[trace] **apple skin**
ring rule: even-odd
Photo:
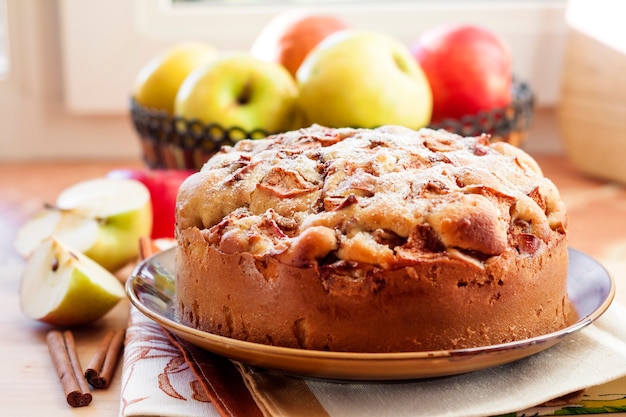
[[[140,237],[147,235],[152,227],[152,217],[150,203],[136,210],[109,217],[107,220],[109,226],[100,228],[100,238],[95,246],[85,251],[84,254],[95,260],[108,270],[112,271],[116,271],[123,267],[136,258],[138,254],[138,242]]]
[[[151,234],[151,239],[170,238],[174,238],[175,222],[175,214],[176,200],[179,188],[183,181],[190,175],[197,171],[189,170],[181,170],[159,169],[155,170],[147,169],[122,169],[120,168],[109,172],[106,177],[113,178],[120,178],[133,179],[142,183],[148,188],[151,198],[153,214],[153,224]]]
[[[280,64],[261,61],[247,53],[233,53],[226,54],[191,73],[183,83],[176,97],[175,106],[175,115],[188,120],[198,120],[206,124],[214,123],[224,128],[238,127],[248,132],[259,129],[269,133],[292,130],[298,118],[297,87],[293,78],[285,68]]]
[[[409,49],[393,38],[382,33],[356,30],[343,30],[330,35],[314,48],[301,65],[296,75],[300,91],[300,104],[307,122],[319,124],[330,127],[352,127],[371,128],[388,124],[402,125],[411,128],[418,129],[428,124],[431,116],[432,98],[428,81],[424,73],[410,53]]]
[[[319,14],[311,14],[307,12],[288,11],[277,15],[264,27],[255,40],[251,49],[252,55],[264,61],[281,63],[295,78],[297,70],[309,52],[327,36],[341,30],[350,28],[349,24],[336,16]]]
[[[445,119],[459,119],[464,116],[507,106],[511,103],[512,65],[512,56],[508,45],[494,33],[481,27],[461,24],[437,26],[422,34],[411,48],[411,52],[426,74],[433,93],[433,106],[432,123],[438,123]]]
[[[174,46],[151,59],[138,73],[131,93],[136,102],[145,107],[163,111],[173,115],[175,97],[182,83],[191,72],[198,67],[216,58],[218,53],[215,48],[207,44],[199,42],[185,42]]]

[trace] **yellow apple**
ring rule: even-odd
[[[140,181],[128,179],[97,178],[80,182],[62,191],[57,198],[55,204],[47,207],[23,225],[18,231],[14,245],[19,254],[28,258],[38,245],[50,237],[56,237],[78,251],[85,254],[110,271],[115,271],[138,257],[139,237],[150,236],[152,227],[152,210],[150,192]]]
[[[246,53],[229,53],[196,70],[190,74],[181,87],[176,97],[174,115],[189,120],[198,120],[206,124],[217,124],[225,128],[239,127],[247,132],[259,129],[269,133],[291,130],[298,119],[298,107],[297,103],[298,91],[295,81],[286,69],[279,64],[262,61]]]
[[[139,72],[133,87],[132,95],[136,102],[145,107],[163,111],[173,115],[174,101],[178,90],[185,79],[193,70],[217,57],[217,50],[208,44],[197,42],[185,42],[177,45],[163,52],[149,61]]]
[[[117,304],[125,295],[123,285],[115,276],[100,265],[80,252],[71,248],[54,238],[50,238],[38,245],[26,263],[20,286],[20,304],[23,312],[29,317],[49,324],[63,326],[74,326],[86,324],[101,318]]]
[[[400,125],[415,129],[426,126],[430,120],[432,109],[432,95],[427,78],[408,48],[395,39],[382,33],[356,30],[344,30],[330,35],[314,48],[305,59],[296,74],[300,92],[300,104],[308,122],[333,127],[358,127],[369,128],[389,124]]]

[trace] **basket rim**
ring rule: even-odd
[[[147,108],[141,105],[131,96],[130,101],[130,110],[132,123],[142,142],[144,149],[144,158],[149,166],[168,166],[172,163],[166,163],[160,154],[162,148],[174,149],[185,154],[203,154],[191,156],[186,155],[175,165],[183,165],[186,169],[190,165],[197,169],[198,164],[197,160],[213,154],[223,146],[233,146],[239,141],[245,139],[259,139],[283,132],[268,132],[262,129],[247,131],[237,126],[227,128],[215,123],[206,124],[198,120],[188,120],[182,117],[169,115],[166,111]],[[464,136],[477,136],[488,133],[493,141],[508,141],[509,136],[516,136],[515,142],[521,142],[531,123],[535,101],[532,91],[527,83],[513,77],[511,103],[507,106],[464,116],[459,119],[445,119],[438,123],[424,126],[433,129],[443,129]]]

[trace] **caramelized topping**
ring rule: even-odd
[[[190,227],[202,228],[209,242],[225,252],[249,252],[257,255],[274,254],[284,263],[298,266],[335,265],[328,282],[331,288],[341,281],[338,266],[353,263],[389,268],[426,257],[447,257],[465,261],[475,267],[509,249],[530,256],[552,241],[553,236],[565,233],[567,220],[565,208],[554,184],[544,177],[537,163],[522,150],[501,142],[490,144],[488,135],[465,138],[447,132],[424,129],[416,131],[396,126],[386,126],[376,129],[335,129],[313,126],[307,129],[281,134],[262,140],[244,140],[219,152],[180,188],[177,212],[177,226],[180,230]]]

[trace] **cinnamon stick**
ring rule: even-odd
[[[57,330],[53,330],[47,333],[47,344],[54,365],[61,382],[68,404],[73,407],[79,407],[86,406],[92,402],[92,396],[87,383],[82,372],[75,345],[72,333],[69,331],[62,332]]]
[[[96,389],[104,389],[108,387],[111,381],[116,369],[122,353],[125,335],[125,329],[111,330],[106,333],[99,346],[96,352],[89,363],[85,371],[84,376],[89,384]],[[142,261],[159,250],[148,236],[139,238],[139,257]]]
[[[145,237],[140,237],[139,242],[139,256],[140,260],[144,260],[148,257],[155,253],[159,252],[158,248],[150,237],[144,236]]]
[[[125,333],[125,329],[111,330],[106,333],[95,354],[91,360],[85,371],[85,377],[91,386],[98,389],[104,389],[108,387],[117,368],[118,363],[120,359],[123,348]]]

